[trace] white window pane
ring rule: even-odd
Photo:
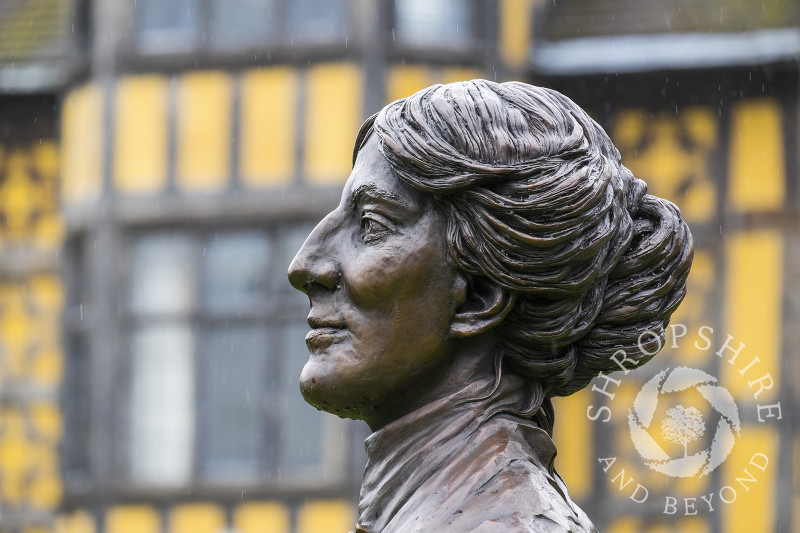
[[[223,47],[221,48],[253,45],[265,42],[272,26],[271,16],[272,0],[213,0],[212,6],[211,33],[214,47]]]
[[[460,44],[472,37],[470,18],[471,4],[465,0],[396,0],[395,31],[399,40],[409,44],[420,45],[437,45]]]
[[[348,10],[350,2],[346,0],[294,0],[287,2],[289,11],[288,16],[287,34],[296,40],[307,41],[314,41],[329,40],[340,37],[344,39],[347,29]]]
[[[199,407],[202,416],[198,423],[201,468],[207,477],[254,478],[260,474],[266,440],[266,417],[269,393],[275,386],[267,382],[267,335],[263,325],[253,326],[213,327],[204,334],[199,373],[201,397]]]
[[[192,304],[193,272],[191,243],[186,236],[174,234],[153,235],[135,239],[132,249],[129,295],[130,308],[135,313],[175,313],[188,311]]]
[[[204,258],[206,263],[205,278],[202,288],[204,304],[213,308],[235,309],[240,306],[252,305],[261,302],[265,297],[267,284],[269,253],[268,243],[264,234],[255,232],[225,232],[215,234],[204,249]]]
[[[132,335],[131,356],[131,382],[130,473],[133,480],[146,484],[176,486],[186,483],[191,478],[192,460],[192,445],[194,434],[194,375],[192,357],[193,343],[192,334],[187,324],[168,324],[137,329]]]
[[[199,25],[197,0],[136,0],[135,5],[137,17],[137,30],[139,44],[146,48],[154,50],[158,49],[169,50],[179,48],[187,48],[194,43]]]

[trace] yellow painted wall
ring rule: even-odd
[[[117,83],[115,105],[115,125],[113,151],[114,164],[113,169],[115,190],[121,193],[140,194],[156,194],[166,186],[167,178],[168,125],[167,123],[169,79],[159,75],[142,75],[123,78]]]
[[[707,222],[715,216],[718,185],[712,172],[713,158],[719,143],[719,124],[715,111],[706,107],[687,107],[677,116],[672,112],[660,112],[653,115],[648,111],[636,108],[626,109],[616,115],[609,133],[622,155],[622,162],[637,177],[647,182],[649,192],[669,200],[678,205],[684,218],[689,222]]]
[[[555,398],[553,404],[557,416],[553,436],[558,452],[555,465],[558,472],[566,483],[572,498],[581,499],[590,496],[595,468],[595,457],[593,457],[593,448],[586,443],[592,443],[594,437],[592,424],[587,416],[587,408],[592,402],[592,396],[589,390],[585,389],[568,397]]]
[[[0,406],[0,501],[8,512],[31,510],[45,515],[58,507],[62,493],[58,448],[62,433],[62,422],[57,400],[57,393],[63,371],[60,325],[63,302],[63,287],[56,268],[40,268],[5,278],[0,272],[0,388],[11,397]],[[0,257],[9,250],[56,254],[64,236],[58,200],[60,166],[58,145],[51,138],[25,145],[0,146],[0,235]],[[64,128],[75,128],[80,118],[92,118],[93,89],[81,89],[68,100],[70,124]],[[84,143],[75,148],[79,157],[69,159],[73,169],[92,171],[92,152]],[[99,182],[83,181],[79,176],[70,199],[77,199],[92,191],[99,195]]]
[[[745,347],[731,365],[728,361],[734,356],[730,350],[722,351],[722,381],[737,400],[765,404],[776,397],[782,380],[780,370],[780,341],[784,294],[783,273],[783,238],[779,230],[753,230],[733,233],[726,238],[726,264],[728,271],[725,286],[725,330],[717,342],[721,345],[730,334],[734,339],[729,344],[735,351],[743,342]],[[760,384],[754,382],[768,373],[775,385],[754,398],[760,388]],[[745,368],[756,356],[760,361],[742,374]]]
[[[225,513],[221,506],[213,503],[193,503],[191,504],[182,504],[175,507],[169,514],[169,533],[216,533],[225,527],[226,523]]]
[[[742,427],[742,433],[728,458],[722,466],[722,483],[733,488],[735,493],[725,490],[725,498],[731,500],[735,496],[734,502],[721,506],[722,530],[726,533],[752,533],[758,531],[775,531],[776,493],[776,480],[780,474],[778,459],[778,441],[772,429],[751,425]],[[755,454],[763,454],[768,460],[764,471],[750,463]],[[763,459],[759,457],[755,461],[764,466]],[[740,483],[737,478],[747,480]],[[752,476],[756,481],[749,481]]]
[[[402,64],[391,66],[388,70],[386,80],[386,103],[409,96],[420,90],[437,83],[443,84],[485,77],[480,69],[460,67],[452,67],[436,68],[423,64]]]
[[[220,190],[228,184],[230,177],[230,163],[232,128],[232,83],[230,75],[222,71],[199,71],[181,75],[178,80],[176,119],[176,182],[179,188],[189,192],[208,192]]]
[[[420,90],[430,85],[432,77],[431,67],[424,65],[399,65],[391,67],[388,71],[386,83],[387,102],[391,102],[411,95]]]
[[[61,482],[58,471],[57,446],[57,439],[60,435],[59,428],[47,428],[47,421],[41,421],[42,414],[38,414],[40,420],[38,431],[31,432],[29,428],[35,416],[31,408],[5,408],[0,411],[0,471],[3,475],[0,479],[0,491],[4,504],[14,507],[29,505],[40,510],[53,510],[59,502],[61,495]],[[51,404],[50,409],[56,410]]]
[[[500,0],[499,7],[500,41],[499,46],[502,57],[508,65],[517,68],[527,67],[530,50],[532,17],[530,0]]]
[[[157,509],[153,507],[145,505],[123,505],[110,508],[107,512],[105,518],[105,533],[161,533],[161,519]]]
[[[286,505],[276,502],[248,502],[238,506],[234,512],[233,517],[233,524],[236,529],[242,533],[289,533],[290,529],[290,514]]]
[[[731,121],[730,178],[728,190],[728,201],[733,210],[744,211],[773,210],[782,207],[785,195],[784,154],[782,111],[777,100],[764,98],[741,101],[733,106]]]
[[[61,199],[67,205],[75,205],[97,198],[102,190],[103,149],[105,141],[103,114],[104,98],[101,90],[98,85],[92,83],[69,91],[63,101],[62,118],[62,150],[63,178],[61,184]]]
[[[334,531],[349,531],[354,529],[356,518],[352,505],[348,502],[340,500],[327,500],[309,502],[298,510],[296,533],[328,533]]]
[[[44,140],[39,143],[33,143],[27,146],[0,146],[0,214],[4,222],[0,225],[0,250],[9,245],[25,245],[41,251],[55,251],[60,246],[63,235],[63,229],[58,201],[59,191],[59,152],[56,142],[52,140]]]
[[[162,517],[158,508],[150,505],[116,505],[107,510],[104,521],[104,533],[162,533],[162,524],[166,523],[166,533],[217,533],[231,527],[240,533],[315,533],[344,532],[352,530],[355,524],[355,508],[351,503],[343,500],[310,500],[293,510],[287,504],[277,501],[246,501],[233,507],[229,518],[221,505],[211,502],[190,502],[178,504],[166,511],[166,515]],[[59,516],[54,533],[95,533],[94,520],[86,511],[79,511]],[[295,514],[295,529],[291,528],[293,511]]]
[[[350,173],[353,145],[362,117],[362,75],[357,65],[346,63],[332,63],[310,67],[306,74],[306,94],[304,156],[304,171],[310,183],[317,185],[339,184],[344,182]]]
[[[484,77],[481,70],[473,68],[457,67],[443,68],[441,74],[441,79],[436,81],[444,84],[475,79]]]
[[[293,176],[295,169],[295,147],[296,129],[298,78],[296,71],[286,66],[248,71],[242,77],[241,82],[240,119],[241,129],[239,137],[240,163],[240,178],[242,183],[250,187],[256,187],[288,183]]]
[[[612,520],[611,524],[607,530],[607,533],[672,533],[676,532],[685,533],[711,533],[711,526],[705,519],[692,517],[672,520],[662,523],[649,523],[645,524],[643,520],[635,517],[625,517]]]
[[[642,109],[625,109],[614,118],[610,132],[622,155],[622,162],[638,177],[646,180],[650,192],[676,202],[689,224],[704,232],[699,240],[705,248],[697,248],[685,300],[672,321],[688,326],[688,334],[673,351],[668,345],[658,356],[667,365],[679,364],[710,369],[719,377],[719,382],[733,394],[741,412],[775,402],[783,380],[781,368],[784,285],[784,249],[782,228],[729,229],[717,238],[712,225],[711,239],[702,224],[715,221],[719,191],[727,189],[725,208],[735,212],[779,212],[785,203],[783,126],[778,102],[768,99],[742,100],[732,107],[729,133],[720,130],[721,123],[714,109],[699,107],[684,107],[677,116],[671,112],[652,112]],[[645,480],[652,492],[661,485],[656,477],[669,481],[662,490],[679,498],[715,492],[717,513],[722,513],[722,532],[772,531],[775,523],[775,491],[780,469],[777,460],[779,438],[774,424],[744,426],[729,457],[721,467],[720,485],[707,478],[670,479],[643,469],[636,472],[637,481]],[[609,526],[609,532],[711,531],[711,522],[703,515],[688,522],[677,517],[660,522],[653,517],[620,517]],[[761,479],[750,491],[740,488],[736,502],[721,506],[718,497],[720,487],[733,483],[753,453],[760,450],[769,455],[772,462],[766,473],[757,472]],[[612,449],[619,455],[628,454],[640,463],[637,452],[631,448],[627,424],[622,423]],[[715,353],[730,334],[732,348],[747,344],[733,365],[728,363],[732,351],[725,350],[719,358]],[[621,386],[613,403],[629,406],[640,384],[632,382],[632,392]],[[697,327],[714,326],[714,332],[704,332],[711,339],[712,349],[700,350],[693,343],[706,344],[697,334]],[[769,373],[774,387],[754,397],[761,385],[756,380]],[[729,176],[721,176],[716,162],[718,157],[727,158]],[[757,356],[760,360],[743,375],[739,372]],[[719,242],[721,255],[714,254],[715,243]],[[730,146],[722,144],[730,132]],[[624,410],[614,414],[624,420]],[[716,318],[721,310],[722,324]]]

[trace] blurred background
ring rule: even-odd
[[[800,1],[778,0],[1,0],[0,5],[0,533],[313,533],[350,531],[355,520],[367,425],[319,413],[302,401],[296,382],[305,358],[307,300],[285,281],[288,263],[313,225],[335,205],[350,168],[352,144],[361,121],[387,103],[434,83],[482,77],[500,81],[516,79],[552,87],[570,96],[608,130],[628,167],[656,193],[678,203],[695,236],[697,249],[687,297],[676,318],[693,334],[705,324],[716,347],[732,334],[776,383],[757,399],[714,351],[693,349],[690,341],[657,357],[651,365],[689,364],[717,374],[747,415],[731,459],[709,476],[664,484],[637,458],[624,418],[642,381],[626,375],[614,401],[588,390],[557,402],[557,463],[574,497],[603,532],[739,532],[800,531],[796,497],[800,444],[792,413],[800,406],[795,381],[800,374],[800,253],[798,167]],[[770,457],[769,467],[729,505],[719,503],[720,488],[733,482],[756,451]],[[596,458],[611,456],[652,494],[640,505],[604,473]],[[697,500],[698,513],[664,514],[664,496],[690,497],[714,492],[713,513]],[[752,414],[757,405],[782,403],[782,418],[763,425]],[[611,424],[589,421],[586,408],[606,402],[615,413]]]

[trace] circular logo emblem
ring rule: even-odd
[[[632,440],[636,449],[650,468],[672,477],[691,477],[698,473],[702,476],[709,474],[727,458],[741,429],[736,403],[726,388],[716,384],[716,378],[699,369],[681,366],[661,371],[646,382],[639,392],[628,415],[628,422]],[[665,410],[659,410],[659,399],[669,394],[687,391],[694,389],[708,402],[713,412],[712,416],[704,417],[701,411],[691,406],[677,405]],[[658,432],[664,441],[669,441],[683,448],[683,455],[672,453],[678,457],[671,457],[651,434]],[[699,450],[693,447],[693,453],[689,453],[689,445],[698,441],[713,429],[713,434],[707,447]]]

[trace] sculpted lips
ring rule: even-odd
[[[341,323],[325,319],[309,316],[308,323],[311,328],[305,338],[307,346],[312,350],[316,350],[323,349],[332,344],[337,338],[347,331],[347,328]]]

